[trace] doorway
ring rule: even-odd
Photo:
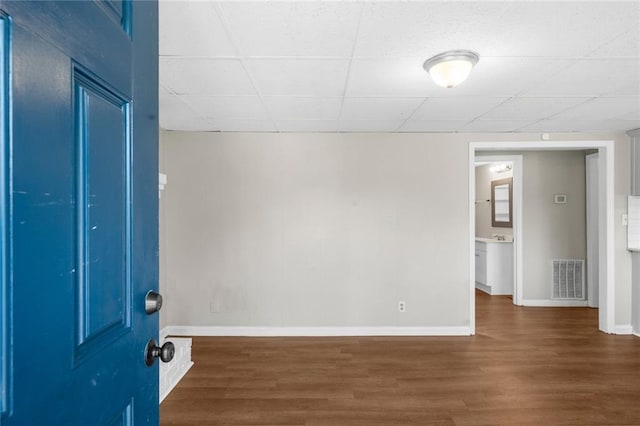
[[[615,286],[613,226],[614,208],[614,147],[612,141],[530,141],[528,142],[471,142],[469,146],[469,197],[470,213],[469,222],[470,226],[469,243],[470,299],[469,309],[471,334],[475,334],[475,233],[476,200],[475,191],[475,164],[477,152],[484,151],[528,151],[587,150],[594,149],[598,151],[598,184],[599,214],[597,220],[597,225],[600,238],[598,242],[598,251],[600,255],[598,261],[598,280],[600,284],[598,292],[599,306],[599,329],[605,333],[614,333],[615,303]],[[514,269],[515,289],[514,302],[521,300],[523,279],[522,272],[522,244],[517,227],[522,225],[522,220],[514,220],[514,256],[516,260]],[[514,178],[516,173],[516,167],[514,167]]]
[[[499,171],[493,174],[494,177],[500,177],[507,176],[512,179],[510,222],[510,227],[505,228],[506,232],[502,232],[499,227],[486,230],[487,236],[492,237],[496,232],[507,240],[511,239],[510,274],[511,289],[510,293],[514,304],[522,305],[523,294],[522,287],[522,247],[521,243],[522,227],[522,179],[523,159],[522,155],[484,155],[475,157],[474,167],[481,164],[493,164],[498,167],[502,165],[510,165],[511,169],[504,175]],[[490,216],[493,210],[490,197],[479,197],[477,193],[474,197],[474,222],[481,208],[485,210],[485,216]],[[479,234],[476,227],[473,232],[474,239]],[[474,172],[474,191],[477,187],[475,181],[476,176]],[[490,217],[484,218],[491,222]],[[519,243],[521,248],[516,249]]]

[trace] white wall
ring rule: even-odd
[[[167,132],[163,136],[164,161],[169,183],[163,195],[164,213],[161,218],[166,237],[161,239],[162,286],[166,295],[165,324],[182,325],[299,326],[465,326],[469,324],[468,206],[468,141],[537,140],[539,135],[507,134],[245,134]],[[631,257],[624,249],[624,228],[616,222],[616,317],[618,324],[630,324]],[[625,135],[567,135],[552,135],[557,139],[616,139],[616,215],[626,208],[626,196],[629,190],[629,138]],[[407,313],[398,314],[397,301],[407,301]]]

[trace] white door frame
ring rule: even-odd
[[[598,167],[598,153],[594,153],[586,156],[585,166],[586,172],[586,225],[587,231],[586,235],[587,247],[587,266],[586,270],[587,286],[587,298],[588,306],[594,308],[598,308],[598,299],[599,293],[597,290],[599,287],[594,288],[594,283],[598,283],[598,276],[595,275],[593,269],[597,269],[597,263],[592,261],[599,256],[599,249],[597,245],[594,248],[594,239],[597,244],[599,235],[599,224],[593,220],[598,218],[599,204],[598,196],[599,190],[599,183],[596,179],[594,183],[593,177],[597,178],[599,174]]]
[[[519,305],[523,305],[523,272],[522,268],[523,262],[523,232],[522,221],[523,217],[522,210],[523,201],[522,197],[523,181],[523,155],[483,155],[476,156],[474,161],[499,162],[512,162],[512,167],[513,183],[512,198],[513,232],[513,304]],[[475,201],[473,206],[474,210],[474,222],[473,239],[475,239]],[[473,190],[475,191],[475,169],[474,172],[474,179]],[[475,200],[475,192],[472,198]],[[475,243],[474,245],[474,257],[475,255]]]
[[[469,142],[468,166],[469,182],[469,257],[469,326],[471,334],[475,334],[475,183],[475,163],[476,151],[534,151],[575,150],[598,149],[599,153],[598,167],[600,172],[599,177],[599,198],[600,202],[599,221],[599,301],[600,305],[599,314],[599,329],[606,333],[614,333],[615,327],[615,283],[614,226],[614,142],[610,140],[600,141],[530,141],[496,142]]]

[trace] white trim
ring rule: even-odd
[[[614,330],[614,334],[621,335],[632,335],[633,333],[633,329],[631,325],[632,324],[628,324],[620,325],[622,324],[617,324]]]
[[[599,226],[598,219],[600,207],[598,197],[599,193],[599,153],[594,153],[585,156],[586,186],[586,239],[587,243],[586,276],[587,300],[590,307],[597,308],[599,305],[598,301],[599,295],[598,285],[599,273],[595,276],[594,269],[600,263],[593,260],[599,257],[600,250],[599,243],[597,247],[593,248],[593,242],[599,238]],[[593,180],[594,176],[598,179],[594,184]]]
[[[187,373],[194,363],[191,359],[191,355],[192,339],[188,338],[172,338],[171,340],[175,346],[175,352],[174,357],[169,363],[159,363],[159,402],[162,402],[171,391]]]
[[[471,336],[476,334],[475,295],[476,286],[475,265],[475,201],[476,197],[475,190],[475,154],[474,143],[470,143],[468,156],[469,168],[469,185],[468,189],[469,197],[468,203],[469,207],[469,230],[470,234],[469,247],[469,276],[470,282],[469,307],[469,327]]]
[[[160,389],[159,402],[160,404],[175,387],[186,374],[194,364],[192,360],[187,364],[183,364],[180,371],[178,371],[176,375],[166,388]]]
[[[480,290],[489,295],[491,295],[491,287],[486,285],[479,282],[476,282],[475,284],[475,288],[478,290]]]
[[[615,203],[614,198],[615,194],[614,165],[614,146],[613,141],[608,141],[604,148],[599,148],[599,153],[604,154],[599,157],[599,174],[600,184],[605,186],[604,195],[600,190],[599,199],[605,199],[605,212],[599,216],[599,221],[601,232],[599,236],[600,253],[599,270],[600,275],[599,284],[599,299],[600,313],[599,327],[603,332],[612,333],[615,325],[615,246],[614,242],[615,230]],[[602,234],[603,222],[607,228],[604,237]]]
[[[372,327],[280,327],[239,326],[168,326],[168,335],[177,336],[227,336],[250,337],[279,337],[288,336],[292,337],[325,336],[467,336],[471,335],[469,328],[464,326],[460,327]]]
[[[470,142],[476,150],[483,151],[511,151],[516,150],[539,151],[552,151],[573,150],[596,149],[610,146],[613,146],[613,141],[609,140],[587,140],[583,141],[522,141],[506,142],[502,141],[490,142]]]
[[[159,331],[159,336],[158,340],[162,343],[170,333],[170,330],[171,326],[166,326]]]
[[[614,201],[615,191],[614,142],[610,140],[588,140],[586,141],[524,141],[502,142],[469,142],[469,149],[469,260],[470,291],[469,306],[470,317],[469,321],[471,331],[475,334],[475,270],[474,266],[475,258],[475,181],[474,164],[476,151],[511,151],[515,150],[540,151],[599,149],[599,166],[600,174],[599,178],[600,200],[605,200],[600,205],[602,209],[599,216],[600,246],[599,269],[600,274],[599,315],[599,330],[608,333],[613,333],[615,326],[615,225],[615,205]]]
[[[638,337],[640,337],[640,332],[634,332],[636,331],[632,332],[632,335]]]
[[[533,299],[524,299],[522,306],[531,307],[588,307],[588,300],[557,300],[541,299],[537,300]]]

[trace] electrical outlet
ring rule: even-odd
[[[628,226],[628,214],[622,214],[622,225],[624,226]]]
[[[406,312],[406,303],[403,301],[399,301],[398,304],[398,308],[399,312],[403,313]]]
[[[210,301],[210,313],[219,313],[220,311],[220,304],[218,300],[212,299]]]

